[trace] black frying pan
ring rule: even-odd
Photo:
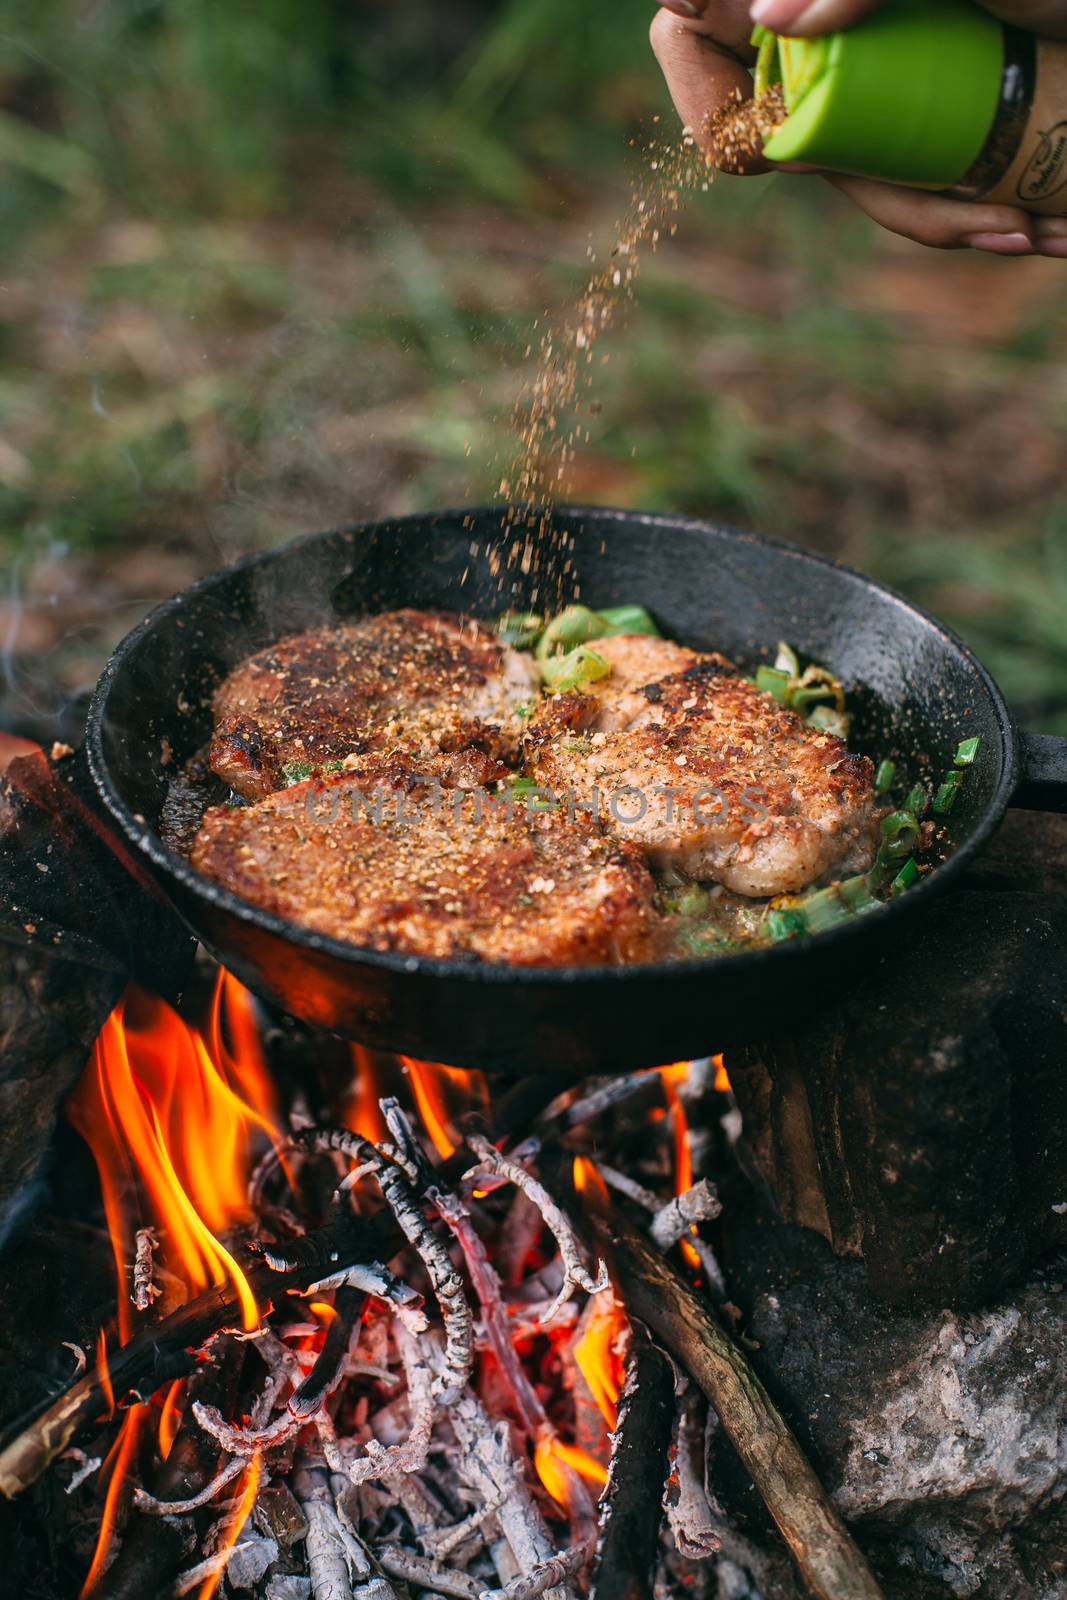
[[[376,1047],[458,1065],[525,1074],[540,1067],[583,1073],[652,1065],[709,1053],[739,1036],[768,1032],[797,1006],[830,996],[866,964],[884,957],[981,850],[1011,804],[1067,810],[1067,741],[1018,733],[996,684],[954,634],[901,597],[851,570],[777,542],[706,523],[606,510],[569,510],[560,520],[574,536],[574,563],[583,599],[595,607],[635,602],[650,608],[665,635],[755,665],[783,639],[840,675],[856,708],[853,744],[873,755],[895,757],[909,781],[940,774],[962,738],[981,734],[982,744],[950,819],[955,851],[937,871],[885,908],[821,936],[705,961],[596,969],[520,969],[424,959],[357,948],[282,921],[203,878],[160,841],[158,824],[169,778],[162,752],[181,762],[204,744],[211,727],[211,691],[234,664],[282,636],[343,617],[405,606],[452,609],[487,618],[502,608],[488,553],[505,543],[499,509],[422,516],[305,538],[207,577],[160,607],[120,645],[101,678],[90,709],[87,748],[94,781],[111,816],[206,947],[247,985],[293,1014]]]

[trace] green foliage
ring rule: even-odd
[[[509,417],[546,315],[565,318],[585,283],[587,239],[605,257],[655,115],[675,127],[647,42],[649,0],[619,0],[611,7],[547,0],[257,0],[255,6],[194,0],[6,0],[0,57],[0,550],[76,546],[116,565],[121,548],[171,541],[203,564],[326,522],[492,496],[515,448]],[[921,255],[882,237],[829,190],[811,181],[724,181],[691,200],[677,240],[644,262],[637,300],[605,339],[580,418],[589,435],[575,460],[574,496],[752,523],[853,560],[911,592],[963,630],[1034,723],[1067,728],[1067,513],[1058,466],[1067,317],[1057,279],[1033,279],[1009,311],[1018,266]]]

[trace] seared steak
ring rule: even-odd
[[[563,807],[534,814],[520,795],[462,791],[344,773],[309,778],[249,807],[215,807],[206,813],[190,858],[196,868],[269,912],[353,944],[444,958],[466,957],[525,965],[583,965],[652,959],[659,951],[661,923],[653,907],[654,883],[637,849],[608,838],[583,814],[568,817]]]
[[[617,839],[640,845],[653,867],[675,869],[689,877],[719,882],[742,896],[769,896],[796,892],[819,881],[866,869],[874,857],[880,811],[873,792],[873,766],[868,759],[851,754],[841,739],[815,729],[738,675],[722,658],[685,652],[690,661],[677,671],[678,647],[647,638],[597,641],[592,648],[623,663],[622,676],[595,684],[595,693],[562,695],[541,705],[527,732],[528,770],[545,789],[592,806]],[[638,686],[628,669],[635,662],[649,676]]]
[[[400,751],[412,759],[473,746],[495,757],[514,751],[522,724],[515,708],[537,697],[539,679],[529,658],[501,644],[491,632],[476,623],[434,613],[402,610],[284,639],[242,662],[221,685],[215,696],[215,729],[209,752],[210,765],[239,795],[254,800],[328,763]]]

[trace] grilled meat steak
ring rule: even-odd
[[[489,629],[453,616],[403,609],[284,639],[247,659],[228,676],[215,695],[215,729],[208,756],[211,768],[243,798],[258,799],[287,783],[295,768],[299,776],[328,763],[399,751],[412,758],[475,747],[494,758],[514,752],[521,726],[516,707],[537,697],[540,682],[529,658],[500,643]]]
[[[691,659],[678,670],[679,648],[661,641],[635,637],[595,642],[594,648],[623,669],[593,687],[599,692],[563,694],[541,704],[527,734],[527,770],[547,789],[594,807],[616,838],[641,846],[653,868],[675,869],[692,878],[716,881],[738,894],[755,897],[794,893],[827,878],[866,870],[874,859],[880,811],[874,796],[872,762],[850,753],[841,739],[815,729],[739,676],[723,658],[680,652]],[[645,684],[634,682],[633,665]]]
[[[638,850],[606,837],[588,817],[558,808],[537,813],[507,788],[502,795],[433,789],[425,784],[342,773],[308,778],[250,807],[215,807],[206,813],[190,859],[198,870],[277,916],[354,944],[444,958],[466,957],[524,965],[585,965],[653,959],[660,951],[663,925],[653,908],[654,883]]]

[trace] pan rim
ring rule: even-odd
[[[94,689],[87,716],[86,747],[89,768],[99,796],[127,841],[162,875],[200,903],[281,940],[346,966],[375,968],[404,977],[437,978],[480,985],[519,984],[539,988],[570,987],[580,982],[612,985],[635,980],[684,982],[696,977],[786,968],[784,964],[814,950],[829,952],[874,930],[884,933],[919,911],[960,877],[999,826],[1017,788],[1019,772],[1018,735],[1012,715],[995,680],[966,643],[943,622],[899,592],[851,566],[787,541],[712,520],[606,506],[563,505],[559,513],[609,525],[623,519],[633,526],[728,536],[730,540],[772,549],[805,565],[832,570],[867,586],[932,629],[970,668],[987,696],[999,726],[1002,764],[996,788],[973,832],[948,859],[905,894],[880,905],[877,912],[821,933],[719,956],[607,966],[522,966],[474,959],[450,960],[361,946],[312,930],[262,909],[195,871],[186,859],[167,847],[154,829],[126,803],[112,777],[103,744],[108,698],[123,666],[144,637],[230,575],[269,563],[283,551],[333,538],[425,526],[435,520],[504,517],[507,506],[492,504],[407,514],[297,536],[267,550],[250,553],[202,577],[158,605],[117,644]]]

